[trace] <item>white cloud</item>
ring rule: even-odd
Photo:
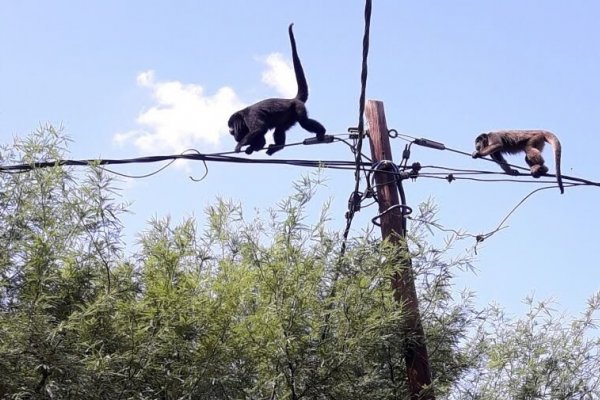
[[[246,106],[238,97],[233,89],[226,86],[219,89],[212,95],[205,94],[203,86],[183,83],[179,81],[157,81],[154,71],[148,70],[137,75],[136,80],[138,86],[151,90],[155,104],[137,116],[136,121],[138,128],[125,132],[116,133],[112,140],[119,145],[133,144],[141,154],[178,153],[190,148],[195,148],[202,152],[214,150],[223,138],[229,139],[227,121],[232,113]],[[273,53],[259,60],[267,66],[262,75],[262,81],[277,91],[279,97],[294,97],[297,90],[293,65],[278,53]],[[230,148],[234,147],[232,141]],[[270,140],[269,134],[266,140]]]
[[[279,53],[271,53],[261,61],[266,64],[267,68],[262,74],[262,81],[269,86],[274,88],[281,96],[290,98],[295,96],[297,91],[297,86],[292,62],[285,59],[283,55]]]
[[[118,144],[132,143],[141,153],[150,154],[155,154],[163,152],[180,152],[186,149],[195,147],[202,151],[202,147],[208,145],[214,148],[223,136],[229,136],[227,122],[230,115],[245,106],[238,98],[233,89],[229,87],[221,87],[214,95],[205,95],[203,87],[193,84],[185,84],[178,81],[157,81],[153,71],[146,71],[139,74],[136,79],[139,86],[151,89],[156,104],[143,112],[135,119],[140,129],[115,134],[113,139]]]

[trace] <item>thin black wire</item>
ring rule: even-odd
[[[375,203],[372,203],[366,206],[362,205],[362,201],[367,197],[375,197],[375,193],[372,189],[372,186],[370,185],[369,174],[364,167],[362,171],[365,177],[367,183],[367,187],[365,191],[362,195],[361,204],[361,209],[368,207]],[[358,153],[356,147],[356,146],[343,139],[334,136],[335,140],[343,143],[348,146],[356,158]],[[363,159],[367,159],[368,161],[372,163],[372,159],[363,153],[361,151],[360,155]],[[354,139],[355,144],[357,139]],[[350,209],[348,212],[352,212]],[[352,196],[353,194],[357,192],[353,192]],[[349,210],[351,207],[349,205]]]
[[[126,159],[101,159],[79,160],[59,160],[4,166],[0,166],[0,172],[27,172],[39,168],[47,168],[59,166],[94,166],[115,165],[138,163],[150,163],[182,159],[187,160],[217,162],[224,162],[248,164],[273,164],[306,167],[341,169],[355,169],[355,161],[331,160],[310,160],[288,159],[255,159],[227,156],[213,156],[201,153],[195,154],[184,154],[142,157]],[[361,167],[371,165],[368,163],[361,163]]]
[[[393,132],[394,130],[396,136],[394,137],[397,138],[410,142],[414,142],[417,138],[407,134],[399,133],[397,130],[393,129]]]
[[[451,175],[457,176],[478,175],[503,175],[505,174],[500,172],[486,171],[479,171],[475,170],[471,171],[466,170],[463,172],[454,172],[449,174],[448,172],[426,172],[423,174],[436,175],[442,175],[446,176]]]
[[[420,167],[422,168],[420,169],[437,169],[447,171],[463,173],[471,173],[492,174],[504,174],[503,172],[497,171],[487,171],[468,169],[463,169],[447,167],[432,165],[424,165]]]
[[[444,228],[440,225],[436,223],[418,218],[408,216],[407,218],[417,222],[424,223],[444,232],[449,232],[454,234],[459,237],[470,237],[476,240],[474,247],[475,254],[477,254],[477,245],[502,230],[507,228],[504,224],[515,211],[528,199],[534,194],[540,191],[550,189],[554,189],[558,187],[558,185],[550,185],[552,186],[547,186],[533,190],[517,203],[511,210],[501,221],[496,228],[489,232],[488,233],[475,235],[467,232],[460,232],[454,229]],[[583,186],[586,185],[582,183],[566,184],[565,186]]]
[[[480,182],[488,183],[501,182],[513,183],[528,184],[548,184],[554,182],[550,180],[527,180],[505,179],[493,179],[477,178],[461,176],[456,176],[452,174],[444,176],[437,176],[440,174],[430,173],[422,173],[424,174],[419,174],[419,178],[426,178],[443,180],[447,181],[452,180],[460,180]],[[575,185],[586,185],[581,183],[579,184],[572,184]]]
[[[479,235],[477,239],[478,243],[490,237],[496,233],[504,227],[502,226],[510,216],[529,198],[534,194],[542,190],[555,189],[558,185],[551,185],[553,186],[548,186],[536,189],[532,191],[523,198],[502,220],[498,225],[497,228],[485,234]],[[578,186],[578,184],[568,185],[569,186]]]
[[[441,225],[437,223],[419,218],[415,217],[407,216],[406,218],[416,222],[418,222],[426,224],[432,226],[440,231],[452,233],[459,237],[469,237],[477,239],[477,238],[481,236],[482,235],[476,235],[466,232],[460,232],[457,230],[449,228],[445,228]]]
[[[338,138],[334,136],[335,140],[336,141],[341,142],[348,146],[352,152],[355,156],[358,154],[356,146],[350,143],[346,140]],[[363,153],[361,152],[360,156],[364,159],[366,159],[370,162],[372,162],[372,159]]]

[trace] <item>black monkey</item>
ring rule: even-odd
[[[305,130],[316,134],[318,141],[324,140],[326,130],[321,123],[308,117],[305,103],[308,97],[308,86],[300,60],[298,56],[291,23],[288,29],[291,44],[293,63],[298,89],[296,97],[291,99],[272,98],[260,101],[233,114],[229,119],[228,124],[230,132],[238,143],[235,148],[235,152],[240,152],[243,146],[248,145],[244,152],[250,154],[263,148],[266,144],[265,135],[267,131],[274,128],[274,144],[270,145],[266,152],[269,156],[285,147],[286,133],[297,121]]]

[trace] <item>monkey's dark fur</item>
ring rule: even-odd
[[[326,130],[321,123],[308,117],[305,103],[308,98],[308,86],[300,60],[297,53],[295,40],[292,29],[293,24],[290,24],[288,30],[290,39],[294,69],[298,88],[297,95],[291,99],[272,98],[261,101],[234,113],[229,119],[228,124],[230,132],[238,143],[235,148],[235,152],[240,152],[243,146],[247,145],[245,152],[250,154],[263,148],[266,144],[265,135],[269,129],[274,129],[274,144],[270,145],[266,152],[269,156],[284,147],[286,140],[286,132],[297,122],[305,129],[310,132],[315,133],[318,140],[323,140]]]
[[[481,157],[489,155],[507,174],[514,175],[520,174],[517,170],[510,168],[502,153],[515,154],[521,152],[526,152],[525,161],[530,167],[531,174],[534,178],[538,178],[548,172],[548,168],[544,164],[544,160],[541,154],[546,142],[551,144],[554,150],[557,182],[561,193],[565,193],[562,181],[560,165],[561,153],[561,145],[559,139],[552,132],[541,130],[507,130],[480,134],[475,140],[475,146],[476,150],[472,155],[473,158]]]

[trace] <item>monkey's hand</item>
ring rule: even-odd
[[[248,146],[245,150],[245,153],[249,155],[253,153],[254,149],[252,146]]]
[[[478,151],[474,151],[472,154],[472,158],[474,158],[475,159],[480,157],[480,155]]]
[[[238,143],[235,148],[235,152],[241,152],[242,144],[240,143]]]

